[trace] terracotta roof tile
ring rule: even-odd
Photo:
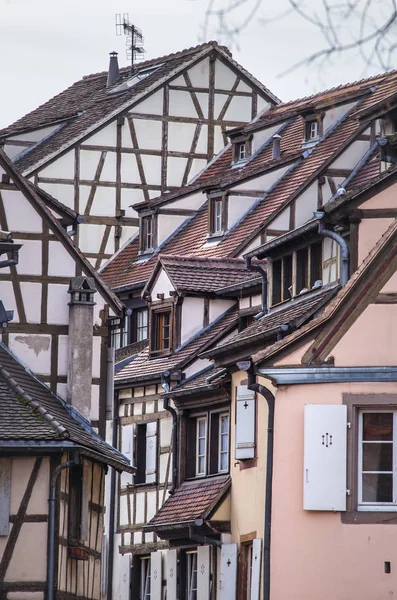
[[[156,514],[144,528],[149,530],[170,524],[183,523],[188,523],[200,518],[205,519],[230,487],[230,476],[224,476],[197,481],[185,482],[177,489],[173,495],[168,498],[164,504]]]

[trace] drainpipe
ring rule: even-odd
[[[261,265],[257,264],[252,264],[252,257],[245,257],[246,266],[247,270],[259,272],[262,278],[262,295],[261,293],[262,303],[261,312],[255,315],[254,319],[257,320],[265,316],[268,312],[267,299],[267,273],[265,269]]]
[[[72,459],[68,462],[62,463],[55,468],[51,476],[50,483],[49,509],[48,526],[48,553],[47,576],[47,600],[53,600],[54,596],[54,584],[55,562],[55,527],[56,505],[56,489],[58,477],[63,470],[67,469],[79,464],[79,457],[77,452],[75,452]]]
[[[114,525],[115,519],[116,489],[116,473],[114,468],[112,468],[110,478],[110,491],[109,514],[109,530],[108,553],[108,573],[107,600],[112,600],[113,590],[113,574],[114,552],[114,541],[115,529]],[[118,414],[119,410],[118,403],[118,393],[113,391],[113,404],[112,427],[112,446],[117,449],[117,439],[118,435],[117,426]]]
[[[335,232],[325,228],[324,217],[324,213],[321,211],[316,211],[314,214],[315,217],[320,219],[318,226],[318,232],[321,236],[325,238],[329,238],[335,240],[341,249],[342,261],[341,286],[345,286],[348,281],[349,277],[349,249],[348,245],[346,241],[342,236]]]
[[[175,491],[177,484],[178,462],[177,464],[178,454],[178,416],[176,411],[169,403],[169,398],[164,398],[163,403],[163,408],[171,414],[172,418],[172,461],[173,463],[171,488],[169,493],[172,495]],[[170,371],[166,371],[162,373],[162,379],[161,384],[166,393],[170,393]]]
[[[21,246],[22,245],[17,245],[16,249],[12,249],[11,254],[12,258],[10,259],[0,261],[0,268],[4,268],[8,266],[17,265],[19,261],[19,250]]]
[[[237,367],[241,370],[246,371],[248,376],[248,389],[256,392],[262,395],[265,399],[268,405],[268,427],[266,469],[266,480],[264,530],[263,574],[263,600],[270,600],[270,553],[271,531],[272,492],[273,460],[274,411],[275,407],[275,399],[272,393],[264,386],[257,383],[253,365],[251,361],[243,361],[237,363]]]

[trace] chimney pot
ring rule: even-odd
[[[272,159],[276,159],[280,157],[281,153],[280,147],[281,141],[281,136],[277,134],[276,134],[271,138],[273,139],[272,154]]]
[[[110,53],[110,57],[108,74],[107,83],[107,88],[112,86],[118,79],[120,74],[118,62],[118,53],[114,51]]]

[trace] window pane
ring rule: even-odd
[[[393,443],[363,443],[363,471],[392,471],[393,467]]]
[[[198,474],[201,474],[205,472],[205,461],[204,457],[200,457],[198,461]]]
[[[226,453],[222,453],[224,454],[221,454],[220,466],[220,470],[223,471],[227,470],[228,468],[228,454]]]
[[[393,413],[363,413],[363,440],[368,441],[392,441],[393,437]]]
[[[203,437],[205,436],[206,424],[205,420],[200,420],[199,423],[199,437]]]
[[[199,441],[199,455],[203,455],[205,452],[205,438],[200,438]]]
[[[228,433],[229,427],[229,420],[228,416],[223,416],[221,419],[221,433]]]
[[[393,500],[393,478],[392,474],[364,474],[362,480],[362,502],[386,502],[391,503]]]

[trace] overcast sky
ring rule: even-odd
[[[209,0],[146,0],[130,2],[123,0],[6,0],[0,0],[1,109],[0,114],[0,127],[6,126],[69,86],[84,75],[106,70],[108,65],[108,52],[118,50],[120,66],[126,66],[125,38],[115,36],[115,13],[129,12],[130,19],[144,31],[146,58],[153,58],[201,43],[205,11]],[[263,19],[276,14],[284,0],[263,0],[261,9],[254,19],[238,38],[239,47],[232,48],[234,58],[283,100],[304,96],[319,90],[363,77],[362,62],[351,57],[342,57],[321,70],[305,67],[280,78],[279,74],[289,67],[291,63],[316,50],[321,43],[321,35],[294,14],[264,26]],[[221,32],[215,19],[210,22],[206,37],[227,44],[231,41]],[[242,14],[233,17],[236,24],[247,14],[247,4]],[[306,0],[315,4],[321,0]],[[226,6],[231,0],[223,0]]]

